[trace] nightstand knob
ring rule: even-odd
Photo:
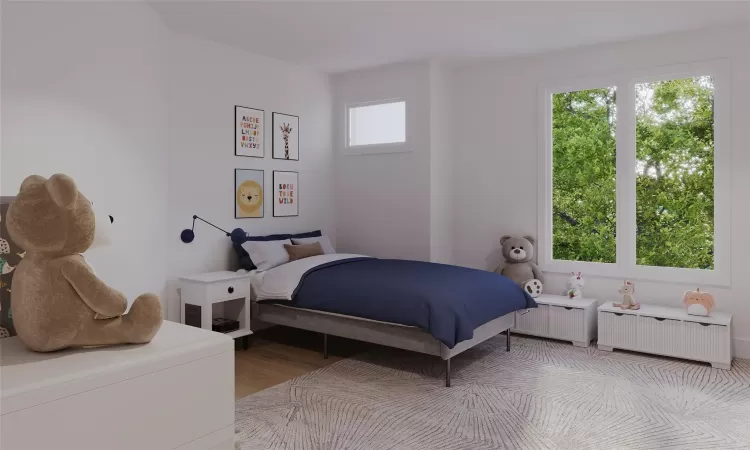
[[[234,288],[230,286],[228,289],[228,293],[230,293],[230,294],[234,292]]]

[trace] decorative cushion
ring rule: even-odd
[[[10,302],[11,292],[11,286],[15,268],[25,256],[25,251],[13,242],[8,235],[6,227],[6,214],[9,206],[14,197],[0,197],[0,339],[16,335],[15,329],[13,325],[13,320]]]
[[[295,238],[301,238],[318,237],[322,236],[322,232],[319,230],[309,232],[294,234],[281,234],[262,236],[248,236],[246,232],[241,228],[237,228],[232,231],[231,236],[233,247],[238,256],[241,267],[247,270],[254,270],[256,267],[247,251],[242,246],[243,243],[250,241],[274,241]]]
[[[335,254],[336,252],[330,241],[330,239],[326,236],[319,236],[321,237],[299,238],[292,238],[292,242],[296,245],[305,244],[319,243],[323,250],[324,254]]]
[[[285,244],[292,245],[290,239],[285,240],[265,241],[247,241],[241,245],[247,251],[258,271],[265,271],[286,263],[290,261],[290,257],[285,248]]]
[[[300,259],[324,254],[323,248],[319,242],[315,242],[310,244],[304,244],[294,245],[284,244],[284,247],[289,256],[290,261],[294,261]]]

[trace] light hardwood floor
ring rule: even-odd
[[[322,335],[315,333],[283,327],[276,327],[256,333],[252,338],[249,350],[235,350],[235,397],[238,399],[334,363],[342,359],[368,349],[370,345],[346,339],[329,336],[329,358],[324,360],[322,353]]]

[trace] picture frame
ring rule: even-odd
[[[299,161],[299,117],[295,115],[273,112],[272,117],[272,158],[284,160]]]
[[[265,158],[265,114],[264,110],[235,105],[235,115],[234,119],[235,123],[234,131],[235,149],[235,156]]]
[[[299,173],[295,171],[273,171],[273,217],[295,217],[299,215]]]
[[[264,200],[265,196],[264,187],[264,171],[259,169],[244,169],[236,168],[234,180],[234,199],[235,219],[256,218],[264,218]]]

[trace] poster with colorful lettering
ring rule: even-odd
[[[262,158],[265,156],[264,151],[264,110],[250,108],[239,106],[235,106],[235,155],[239,156],[258,157]]]
[[[273,171],[273,191],[274,195],[273,206],[273,216],[278,217],[299,216],[299,195],[298,172],[284,171]]]

